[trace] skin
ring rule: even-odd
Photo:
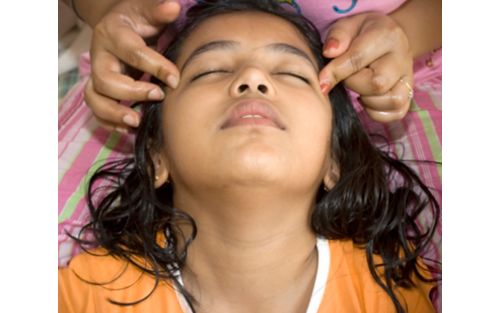
[[[324,48],[326,57],[334,59],[321,72],[319,76],[325,93],[342,81],[351,89],[361,95],[360,100],[371,118],[380,122],[389,122],[403,118],[408,111],[410,103],[408,96],[413,82],[412,63],[413,57],[440,47],[441,43],[441,1],[431,0],[410,0],[389,15],[367,13],[341,19],[330,28]],[[180,10],[178,2],[174,0],[165,1],[121,0],[84,1],[76,0],[76,6],[83,17],[96,31],[93,35],[91,52],[93,72],[85,91],[85,100],[101,124],[107,129],[125,132],[139,124],[140,115],[129,107],[119,104],[120,100],[146,101],[163,99],[164,95],[158,87],[150,83],[135,80],[123,70],[125,64],[152,75],[174,88],[179,78],[179,72],[173,64],[146,45],[145,39],[158,34],[162,27],[176,19]]]
[[[168,180],[174,184],[174,205],[188,212],[196,221],[199,233],[190,247],[186,268],[182,274],[186,289],[192,293],[200,303],[198,312],[305,312],[311,295],[317,264],[316,239],[309,226],[309,218],[316,194],[322,183],[331,186],[335,166],[331,161],[329,148],[332,125],[332,110],[328,99],[321,91],[317,77],[318,69],[311,52],[303,38],[291,24],[277,17],[263,13],[246,12],[221,15],[207,19],[193,32],[183,45],[177,65],[183,69],[179,86],[174,90],[168,89],[163,106],[164,150],[155,156],[158,187]],[[275,110],[283,123],[283,128],[257,124],[239,124],[234,127],[220,128],[229,113],[241,101],[251,99],[265,102]],[[234,41],[234,45],[210,49],[186,62],[196,49],[208,43],[221,40]],[[292,46],[304,52],[306,57],[268,47],[277,43]],[[192,82],[192,78],[209,70],[225,70],[202,76]],[[291,72],[309,79],[309,84],[287,73]]]
[[[156,77],[172,87],[176,87],[179,79],[179,73],[177,67],[159,53],[147,45],[145,39],[159,35],[166,25],[172,22],[177,18],[180,11],[180,5],[175,1],[137,0],[104,0],[102,1],[77,1],[76,5],[80,14],[93,28],[93,33],[90,52],[92,69],[91,77],[86,86],[84,94],[86,102],[102,126],[109,130],[116,130],[124,133],[129,126],[135,127],[139,125],[140,118],[139,114],[130,108],[119,103],[120,100],[141,101],[163,100],[164,92],[154,84],[134,79],[130,74],[125,74],[125,65],[152,75]]]
[[[359,99],[369,115],[373,120],[381,122],[389,122],[401,119],[406,115],[410,106],[409,95],[410,88],[413,84],[413,59],[427,52],[437,49],[441,46],[441,1],[431,0],[406,1],[402,6],[389,15],[372,12],[364,13],[341,19],[332,25],[325,40],[324,53],[325,58],[335,58],[321,70],[320,79],[325,90],[329,90],[343,80],[345,86],[360,95]]]
[[[413,84],[413,58],[411,49],[405,33],[395,20],[384,14],[370,12],[340,20],[331,27],[325,44],[324,55],[334,59],[327,64],[320,73],[321,85],[328,91],[343,80],[345,86],[358,93],[367,113],[372,119],[382,122],[388,122],[401,119],[406,115],[410,106],[409,90]],[[335,42],[339,43],[338,38],[344,38],[344,41],[350,41],[348,52],[339,55],[335,49]]]

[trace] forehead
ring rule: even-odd
[[[291,45],[300,49],[307,53],[313,61],[314,57],[307,44],[304,38],[295,26],[282,18],[267,13],[250,11],[248,12],[236,12],[217,15],[202,22],[195,28],[184,42],[181,48],[177,64],[182,64],[190,53],[200,46],[210,42],[221,41],[234,41],[239,43],[246,48],[258,48],[277,43],[283,43]]]

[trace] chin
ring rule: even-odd
[[[246,181],[255,183],[259,181],[263,183],[267,182],[271,183],[286,179],[286,176],[289,169],[290,160],[288,160],[286,154],[275,147],[272,147],[264,145],[248,145],[230,155],[226,155],[230,158],[225,158],[226,165],[220,164],[227,167],[227,164],[231,164],[230,171],[232,176],[243,183]]]

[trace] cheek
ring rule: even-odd
[[[208,129],[207,121],[211,121],[211,116],[217,114],[214,110],[214,106],[209,104],[214,101],[213,95],[202,91],[187,90],[179,92],[178,96],[176,92],[169,97],[168,96],[164,105],[163,121],[164,129],[168,134],[164,137],[181,141],[187,139],[184,137],[188,136],[192,139],[200,138],[195,133]]]
[[[304,95],[296,95],[293,99],[289,99],[289,101],[293,101],[294,105],[290,107],[292,119],[293,119],[292,124],[297,126],[291,130],[295,132],[294,137],[300,139],[303,145],[310,146],[322,146],[322,143],[329,144],[332,130],[332,111],[330,103],[321,96],[314,94],[306,94]]]
[[[295,160],[297,161],[296,168],[310,168],[309,172],[311,179],[316,180],[321,177],[330,159],[331,151],[332,117],[332,111],[329,102],[321,98],[308,96],[301,99],[297,98],[296,105],[293,111],[293,123],[296,127],[291,130],[293,132],[292,137],[295,141],[294,148],[294,153],[301,156]]]
[[[215,128],[214,117],[217,113],[211,104],[214,100],[207,93],[184,91],[181,95],[177,96],[174,94],[167,98],[164,104],[163,117],[164,150],[172,168],[172,172],[183,172],[183,176],[190,175],[190,170],[193,164],[198,164],[203,160],[200,156],[201,151],[206,151],[208,143],[206,139],[207,135]]]

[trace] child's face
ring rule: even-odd
[[[295,28],[285,20],[268,14],[252,12],[219,15],[208,19],[199,25],[185,41],[180,51],[177,65],[181,71],[180,85],[174,90],[168,89],[163,112],[164,152],[163,158],[177,189],[182,186],[213,187],[241,185],[265,186],[273,183],[292,190],[316,190],[330,166],[330,139],[332,127],[332,111],[328,98],[321,93],[317,77],[318,69],[308,45]]]

